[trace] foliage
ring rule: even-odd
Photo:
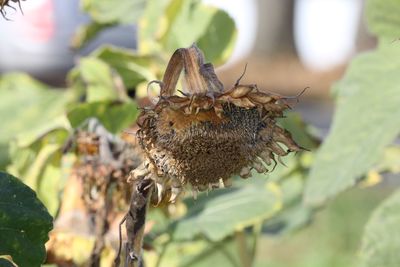
[[[256,174],[249,180],[235,179],[233,187],[200,195],[196,201],[189,196],[175,205],[166,205],[150,210],[148,217],[150,228],[145,240],[153,247],[145,255],[147,266],[252,266],[260,234],[278,237],[294,232],[310,222],[316,209],[339,193],[363,180],[362,185],[373,185],[382,172],[399,172],[400,149],[391,144],[400,131],[400,95],[397,91],[400,52],[398,39],[400,0],[368,0],[366,13],[369,27],[379,40],[378,49],[357,56],[350,65],[345,76],[333,88],[337,106],[331,132],[317,152],[304,152],[284,158],[287,167],[278,165],[274,172],[263,175]],[[120,24],[136,23],[138,31],[137,51],[108,46],[101,47],[88,56],[81,58],[67,76],[67,88],[54,89],[40,83],[23,74],[7,74],[0,77],[1,113],[4,122],[0,131],[0,169],[6,169],[32,188],[58,222],[64,222],[71,216],[88,218],[82,208],[81,196],[86,188],[77,169],[80,163],[79,144],[67,149],[80,130],[89,128],[93,117],[105,127],[108,142],[115,146],[124,131],[132,130],[142,102],[148,82],[161,78],[167,59],[176,48],[190,46],[194,41],[205,52],[206,59],[214,64],[222,64],[230,56],[236,37],[236,30],[232,19],[224,11],[206,6],[196,0],[122,0],[118,2],[107,0],[81,0],[82,9],[91,16],[92,21],[78,30],[72,41],[76,49],[86,45],[104,29]],[[396,227],[398,198],[398,192],[374,212],[366,228],[361,250],[362,266],[374,266],[391,267],[396,258],[398,231]],[[51,227],[50,218],[33,194],[13,177],[3,174],[0,181],[12,180],[16,188],[28,196],[21,200],[21,209],[0,209],[0,212],[17,212],[32,215],[32,220],[38,220],[40,237],[35,237],[35,247],[40,247],[40,251],[31,250],[32,261],[27,265],[16,251],[7,243],[0,243],[0,254],[11,255],[17,264],[29,266],[43,261],[43,244]],[[89,261],[89,251],[94,245],[93,230],[84,232],[87,221],[79,223],[84,233],[54,231],[49,247],[60,248],[54,256],[81,266]],[[308,128],[297,114],[290,112],[280,123],[292,133],[297,143],[310,150],[316,149],[318,142],[310,136]],[[109,262],[116,252],[106,243],[101,263]],[[112,211],[115,221],[125,210],[120,198]],[[113,199],[120,196],[113,187],[106,197]],[[14,187],[0,186],[1,196]],[[4,217],[0,217],[0,230],[4,223]],[[30,243],[19,241],[18,245],[25,246]],[[19,220],[15,219],[13,226],[19,226]],[[0,258],[0,266],[6,260]],[[110,230],[116,232],[115,224]]]
[[[102,29],[121,23],[127,23],[138,22],[138,36],[139,40],[138,47],[138,53],[141,57],[145,55],[150,55],[161,54],[169,57],[178,47],[188,47],[195,41],[201,50],[207,51],[207,59],[215,64],[221,64],[227,59],[232,51],[234,42],[236,37],[236,32],[234,24],[231,18],[224,12],[216,8],[205,6],[199,0],[152,0],[148,1],[138,0],[132,1],[126,0],[120,1],[117,5],[113,1],[105,0],[101,1],[83,0],[82,3],[84,10],[92,17],[92,22],[80,29],[74,38],[73,43],[76,48],[81,47],[95,37]],[[137,59],[128,62],[133,65],[136,63],[143,62],[143,60]],[[143,71],[147,72],[145,68]]]
[[[399,172],[399,159],[398,146],[389,146],[400,133],[400,99],[398,91],[399,80],[397,72],[400,67],[400,48],[396,39],[398,39],[400,22],[396,13],[400,8],[400,0],[368,0],[366,12],[369,29],[378,36],[378,47],[373,51],[359,55],[351,63],[343,79],[335,85],[333,91],[336,98],[337,106],[331,132],[318,151],[307,182],[304,199],[305,203],[312,206],[320,206],[328,199],[333,197],[344,190],[356,184],[368,173],[367,180],[361,184],[373,184],[381,179],[378,172]],[[380,266],[384,267],[397,266],[399,262],[397,255],[399,231],[394,226],[398,220],[398,192],[387,200],[375,211],[366,227],[361,250],[361,266]]]
[[[235,231],[240,231],[249,226],[262,222],[275,214],[282,206],[279,187],[274,187],[274,184],[257,181],[259,183],[239,188],[232,188],[221,191],[209,193],[209,196],[203,194],[198,200],[187,199],[185,205],[192,207],[185,215],[176,222],[171,224],[173,234],[172,237],[175,240],[191,240],[200,234],[205,236],[208,240],[215,241],[219,241],[225,238]],[[232,212],[237,210],[241,212]],[[222,229],[221,225],[225,226]]]
[[[370,0],[367,6],[367,16],[370,29],[378,35],[379,45],[376,50],[360,55],[352,61],[344,78],[334,86],[334,92],[337,99],[337,108],[330,134],[317,154],[315,163],[311,171],[305,195],[305,201],[312,205],[318,205],[345,189],[353,185],[382,157],[385,147],[393,141],[400,132],[400,97],[398,90],[399,79],[397,73],[400,66],[400,46],[390,41],[398,37],[398,30],[391,30],[400,26],[400,22],[391,15],[400,5],[400,1],[380,1]]]
[[[400,10],[399,1],[397,0],[387,0],[383,1],[375,0],[369,0],[366,11],[366,17],[368,21],[368,25],[370,32],[377,36],[381,44],[385,43],[389,43],[399,38],[400,30],[398,26],[400,22],[397,15]]]
[[[127,96],[134,90],[138,96],[149,81],[161,78],[168,57],[178,47],[188,46],[195,42],[211,56],[207,58],[215,63],[221,63],[228,58],[235,40],[236,32],[232,19],[224,12],[215,8],[205,6],[198,1],[177,0],[165,1],[123,1],[116,4],[111,1],[83,1],[81,6],[91,17],[93,21],[79,29],[72,42],[75,47],[81,47],[89,42],[104,29],[118,24],[137,23],[139,35],[138,50],[136,51],[107,46],[100,48],[87,57],[81,58],[75,68],[67,76],[68,88],[56,90],[33,80],[23,74],[15,74],[3,75],[0,80],[0,88],[5,103],[0,110],[1,116],[7,119],[3,123],[0,143],[2,160],[1,167],[20,177],[23,181],[34,189],[53,215],[60,219],[64,214],[73,196],[64,191],[70,182],[72,173],[78,161],[75,150],[65,153],[67,145],[76,132],[85,127],[91,118],[97,118],[110,134],[119,135],[134,124],[138,112],[136,100]],[[51,245],[57,246],[57,240],[65,238],[64,234],[56,233]],[[75,244],[78,237],[71,233],[66,233],[71,243]],[[74,256],[80,253],[69,253],[72,258],[66,259],[75,261]],[[9,116],[10,110],[14,111],[14,116]],[[77,258],[76,262],[82,263],[82,259]],[[223,237],[230,234],[229,230]],[[169,230],[173,227],[166,225]]]
[[[400,205],[400,191],[398,190],[386,200],[375,210],[366,226],[361,248],[361,266],[368,267],[377,266],[394,267],[399,265],[400,257],[398,252],[400,248],[400,239],[399,241],[400,232],[398,228],[400,221],[400,215],[399,211]]]
[[[106,0],[101,1],[87,0],[82,0],[81,3],[83,10],[87,12],[96,23],[104,24],[117,23],[135,23],[143,11],[145,5],[145,1],[143,0],[128,1],[126,0],[121,1],[116,5],[114,1]]]
[[[55,128],[63,124],[63,121],[58,118],[63,112],[66,105],[73,96],[70,92],[65,92],[57,90],[49,90],[49,87],[36,81],[24,74],[7,74],[2,77],[0,81],[0,90],[2,102],[0,109],[3,125],[0,130],[0,148],[2,148],[0,159],[0,169],[3,169],[9,159],[7,154],[8,148],[8,144],[11,139],[17,139],[25,145],[51,129]],[[42,112],[41,107],[46,107],[46,112]],[[13,116],[7,116],[12,111]]]
[[[357,266],[360,261],[358,254],[360,242],[365,224],[372,212],[383,199],[390,195],[390,188],[386,187],[378,189],[374,187],[364,188],[355,187],[347,191],[331,201],[322,209],[317,213],[313,221],[312,226],[304,228],[282,238],[276,238],[269,235],[264,235],[260,237],[256,262],[253,266],[261,267],[265,266],[270,267],[337,267]]]
[[[316,156],[315,163],[311,171],[305,195],[305,201],[311,205],[319,205],[324,201],[356,183],[382,156],[386,146],[392,142],[400,132],[400,96],[398,92],[398,85],[400,81],[397,72],[400,67],[400,52],[400,47],[391,45],[382,45],[375,51],[358,56],[350,65],[344,78],[334,86],[337,102],[337,109],[330,134],[327,138]]]
[[[2,197],[0,204],[0,234],[2,238],[0,245],[0,255],[6,255],[11,256],[14,262],[20,266],[38,266],[45,260],[45,251],[44,244],[48,239],[48,233],[52,228],[52,218],[48,213],[46,209],[43,205],[37,198],[35,192],[16,178],[4,172],[0,172],[0,194]]]

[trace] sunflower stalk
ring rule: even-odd
[[[134,182],[134,189],[130,211],[126,217],[126,225],[128,236],[126,247],[127,263],[137,264],[125,266],[140,266],[144,224],[145,212],[151,191],[154,190],[156,198],[152,201],[156,205],[162,202],[175,202],[188,183],[191,187],[195,197],[199,191],[205,191],[216,188],[223,188],[229,184],[232,175],[239,175],[243,178],[249,178],[253,169],[260,173],[272,171],[283,155],[303,149],[293,141],[289,132],[277,125],[276,119],[283,117],[283,112],[289,107],[284,97],[259,91],[256,85],[240,85],[240,77],[232,88],[226,89],[218,79],[212,65],[204,62],[204,55],[195,44],[188,48],[181,48],[175,51],[169,62],[162,81],[156,81],[161,87],[159,101],[152,106],[143,109],[138,119],[139,128],[137,137],[146,157],[142,165],[131,172],[128,182]],[[254,252],[246,247],[240,249],[243,253],[241,258],[243,266],[251,266]],[[177,84],[183,70],[184,86],[181,96],[177,95]],[[237,233],[238,245],[245,246],[244,233]]]
[[[237,248],[240,261],[242,267],[251,267],[252,265],[252,261],[253,261],[251,253],[247,245],[246,236],[244,230],[240,230],[242,231],[236,231],[235,234],[235,239],[237,244]]]
[[[128,212],[121,223],[125,222],[127,241],[125,244],[125,254],[124,267],[145,267],[142,250],[144,233],[145,226],[146,215],[153,188],[153,181],[149,179],[145,179],[143,180],[139,180],[134,183],[133,188],[130,206]],[[118,254],[114,262],[115,267],[120,267],[121,240],[120,242],[120,246]]]

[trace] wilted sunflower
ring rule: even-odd
[[[225,186],[233,175],[239,175],[243,178],[250,178],[252,168],[261,173],[271,171],[277,163],[276,160],[292,151],[298,151],[302,149],[294,142],[289,132],[277,125],[276,119],[283,117],[283,111],[289,107],[285,101],[287,98],[259,91],[255,85],[242,85],[237,82],[231,89],[225,89],[217,77],[211,64],[205,63],[203,53],[194,45],[189,48],[178,49],[171,57],[162,82],[159,82],[161,89],[158,101],[154,106],[143,109],[138,119],[138,138],[147,158],[142,165],[131,172],[129,181],[153,179],[159,201],[167,196],[172,203],[181,192],[184,185],[190,184],[194,193],[206,190]],[[176,91],[176,85],[183,69],[183,91]]]

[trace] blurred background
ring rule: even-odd
[[[329,125],[332,108],[329,98],[330,86],[343,75],[347,63],[355,53],[373,48],[376,42],[368,33],[362,16],[363,0],[328,0],[324,1],[312,0],[284,0],[280,1],[270,0],[238,0],[233,3],[227,0],[205,0],[202,2],[224,9],[235,21],[238,31],[238,35],[233,54],[226,64],[217,69],[222,81],[227,85],[232,85],[248,63],[244,81],[257,84],[260,88],[288,95],[295,95],[306,87],[310,88],[296,107],[304,116],[305,120],[320,128],[325,135]],[[0,34],[8,37],[3,39],[0,45],[0,72],[24,71],[49,84],[59,86],[64,85],[67,72],[73,67],[79,56],[87,55],[102,44],[108,44],[135,49],[137,45],[136,25],[126,25],[108,28],[81,49],[75,51],[71,47],[72,39],[79,26],[88,23],[89,17],[79,10],[79,0],[64,1],[60,0],[37,0],[24,3],[23,9],[24,15],[17,11],[9,10],[8,14],[15,20],[11,23],[4,20],[0,21]]]
[[[259,88],[285,95],[298,95],[304,88],[310,87],[300,98],[300,102],[294,105],[294,110],[301,113],[305,121],[312,126],[320,137],[324,137],[328,133],[334,107],[330,91],[332,84],[342,77],[349,61],[356,53],[374,48],[376,44],[375,39],[368,34],[363,16],[364,0],[203,0],[204,3],[222,8],[234,19],[238,32],[237,40],[231,57],[225,65],[218,66],[217,73],[222,81],[227,86],[233,85],[248,64],[242,83],[256,83]],[[33,0],[22,2],[23,15],[18,11],[8,10],[7,15],[12,21],[0,20],[0,73],[23,71],[46,83],[59,88],[65,85],[67,72],[78,62],[80,56],[87,55],[103,44],[111,44],[132,49],[137,49],[137,25],[133,24],[108,28],[100,33],[96,38],[79,50],[71,48],[72,39],[79,26],[89,22],[89,17],[80,11],[78,0]],[[360,240],[362,229],[371,211],[391,190],[386,183],[372,189],[352,189],[329,204],[327,208],[317,214],[316,218],[310,227],[305,230],[283,238],[275,239],[273,234],[264,235],[260,240],[256,266],[283,267],[338,267],[353,266]]]

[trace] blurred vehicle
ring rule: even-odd
[[[0,73],[18,71],[26,72],[39,79],[52,84],[59,84],[64,82],[66,73],[74,64],[74,59],[78,55],[86,55],[102,44],[107,43],[128,48],[136,48],[136,27],[132,25],[113,27],[103,31],[96,38],[80,51],[74,51],[70,46],[70,41],[74,33],[80,25],[86,24],[90,21],[89,17],[81,12],[79,8],[79,0],[36,0],[22,2],[22,12],[17,8],[14,10],[10,8],[6,8],[7,16],[10,20],[0,20],[0,35],[2,39],[0,43]]]

